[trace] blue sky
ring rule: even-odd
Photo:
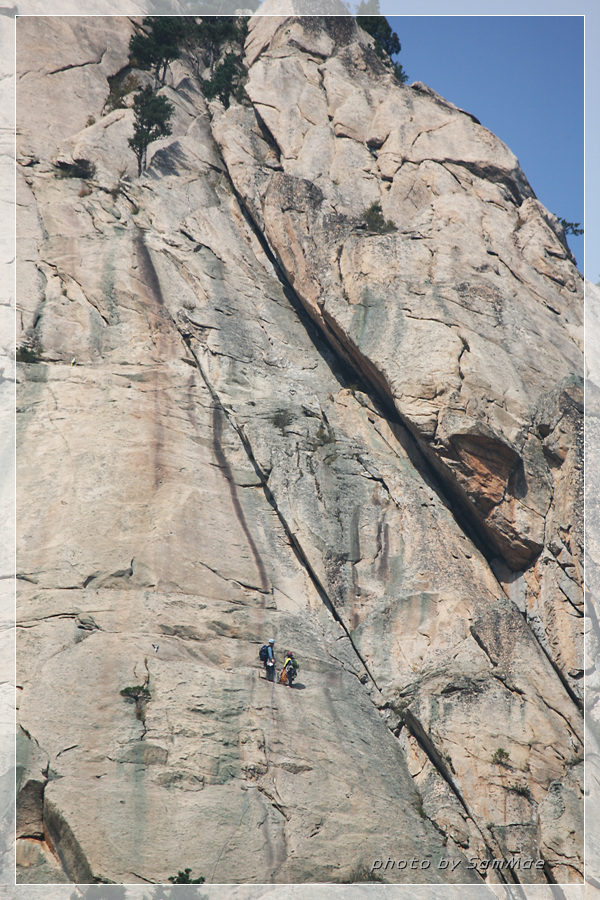
[[[584,16],[441,15],[395,16],[388,14],[398,3],[382,1],[381,9],[400,38],[402,49],[399,59],[412,81],[423,81],[447,99],[472,113],[489,129],[504,141],[516,155],[538,199],[555,214],[573,222],[584,223]],[[600,280],[600,259],[588,246],[587,275],[592,281]],[[570,236],[568,241],[582,271],[584,262],[584,238]]]

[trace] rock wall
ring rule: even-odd
[[[244,55],[248,74],[243,103],[206,103],[189,59],[174,62],[164,92],[175,107],[172,135],[152,146],[150,167],[141,179],[127,142],[134,118],[130,107],[107,112],[108,78],[126,67],[131,18],[18,20],[19,232],[19,507],[20,879],[161,883],[187,865],[211,882],[361,881],[380,857],[414,856],[432,863],[417,870],[389,869],[379,877],[397,882],[580,882],[582,877],[581,554],[581,282],[559,224],[538,202],[511,152],[470,116],[422,85],[398,86],[350,17],[254,16]],[[292,646],[302,666],[295,690],[265,682],[256,653],[270,636],[280,656]],[[94,163],[94,178],[68,177],[78,158]],[[494,868],[468,866],[471,858],[498,860]],[[460,861],[453,873],[438,867],[448,856]],[[514,857],[540,865],[505,867]]]

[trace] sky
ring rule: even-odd
[[[504,141],[517,157],[538,199],[554,214],[571,222],[584,224],[584,16],[504,16],[500,15],[480,16],[392,16],[386,11],[398,4],[382,1],[381,9],[400,38],[402,50],[398,58],[409,76],[409,82],[422,81],[451,102],[475,115],[483,125]],[[588,246],[587,277],[594,282],[600,280],[600,254],[591,254]],[[582,272],[584,263],[584,238],[569,236],[568,242]]]

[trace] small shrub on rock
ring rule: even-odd
[[[397,62],[392,62],[392,68],[394,75],[396,79],[400,84],[404,84],[408,81],[409,77],[407,73],[401,64]]]
[[[561,217],[557,217],[564,230],[565,235],[579,236],[584,234],[584,229],[580,225],[580,223],[576,223],[568,221]]]
[[[190,879],[191,868],[186,868],[182,871],[179,871],[177,876],[173,876],[168,879],[172,884],[201,884],[205,882],[205,878],[202,876],[196,879]]]
[[[215,69],[215,64],[226,45],[232,46],[237,45],[239,57],[241,55],[244,42],[247,35],[247,20],[243,18],[237,19],[231,16],[213,16],[206,16],[197,26],[192,36],[192,41],[205,51],[211,78]]]
[[[364,865],[357,868],[337,883],[344,884],[373,883],[378,883],[385,884],[384,878],[376,871],[374,871],[367,866]]]
[[[498,748],[494,753],[492,757],[492,763],[496,765],[504,766],[508,766],[509,753],[502,748]]]
[[[41,352],[40,347],[36,344],[32,344],[28,345],[22,345],[16,349],[16,361],[27,364],[35,364],[41,360]]]
[[[336,443],[336,439],[334,429],[328,424],[321,422],[314,438],[311,443],[313,452],[320,447]]]
[[[151,694],[149,688],[145,684],[126,687],[119,692],[122,696],[135,702],[135,713],[136,717],[145,727],[146,717],[146,704],[151,698]]]
[[[272,421],[275,427],[276,427],[283,433],[285,428],[289,427],[294,420],[294,417],[290,410],[280,409],[275,412],[272,417]]]
[[[532,800],[532,796],[531,791],[528,785],[522,784],[517,783],[509,787],[509,790],[514,793],[525,798],[530,801]]]
[[[136,700],[139,699],[150,699],[151,694],[147,686],[143,685],[136,685],[124,688],[119,692],[122,696]]]
[[[367,229],[371,232],[380,234],[393,232],[398,229],[391,220],[384,220],[380,203],[374,203],[365,211],[364,218]]]
[[[105,108],[106,112],[111,112],[116,109],[126,108],[125,98],[137,88],[139,84],[138,80],[132,73],[123,78],[119,74],[108,78],[110,88],[109,94],[105,104]]]
[[[77,158],[71,164],[60,160],[57,164],[62,173],[63,177],[76,178],[87,180],[95,178],[95,165],[89,160],[85,158]]]

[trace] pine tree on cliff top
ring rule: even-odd
[[[359,26],[374,38],[374,50],[384,61],[387,55],[393,68],[395,76],[400,83],[406,83],[408,77],[401,64],[393,61],[392,57],[400,53],[401,45],[397,33],[393,31],[386,18],[381,15],[379,0],[361,0],[356,12],[356,21]]]

